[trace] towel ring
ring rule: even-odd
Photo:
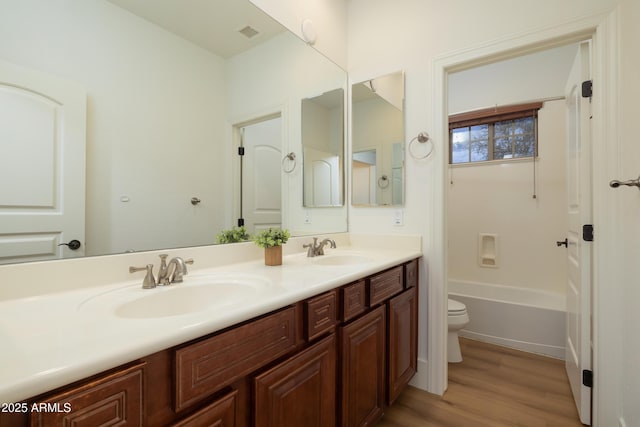
[[[382,189],[386,189],[389,185],[390,182],[387,175],[385,174],[383,174],[378,180],[377,182],[379,187]]]
[[[288,173],[286,174],[293,172],[296,167],[296,157],[294,152],[289,153],[283,157],[282,162],[282,168],[283,172]],[[293,164],[290,168],[285,167],[285,163],[287,160],[294,163]]]
[[[433,142],[428,133],[424,132],[420,132],[419,134],[410,141],[408,148],[409,153],[411,157],[417,160],[421,160],[426,158],[430,156],[433,152],[434,147]],[[430,148],[424,156],[418,156],[412,151],[413,145],[416,141],[422,144],[425,143],[430,143]]]

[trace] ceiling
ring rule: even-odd
[[[246,0],[108,0],[112,3],[189,41],[224,58],[229,58],[251,48],[284,31],[284,27]],[[258,34],[249,39],[238,31],[248,26],[256,30]]]

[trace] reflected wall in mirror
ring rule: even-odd
[[[344,173],[343,157],[344,149],[344,90],[339,88],[315,97],[302,100],[302,133],[304,188],[303,202],[305,207],[334,207],[343,205]]]
[[[358,206],[394,206],[403,205],[404,201],[404,73],[401,71],[352,85],[352,204]]]
[[[283,128],[282,152],[302,153],[300,101],[311,93],[321,93],[339,87],[346,88],[346,73],[246,0],[220,0],[213,2],[174,0],[145,1],[135,0],[0,0],[0,26],[4,38],[0,46],[0,60],[81,88],[86,92],[85,127],[86,173],[81,173],[86,197],[83,248],[85,256],[211,244],[221,230],[231,228],[237,222],[237,154],[232,125],[276,112],[281,113]],[[0,263],[75,257],[80,253],[58,244],[77,238],[58,224],[29,228],[33,218],[48,208],[59,214],[67,210],[58,196],[67,190],[61,189],[44,194],[51,199],[28,206],[24,200],[0,200],[0,216],[19,214],[16,220],[0,222]],[[326,221],[319,216],[312,231],[297,225],[303,223],[302,175],[300,171],[282,178],[283,225],[293,233],[346,231],[346,210]],[[43,120],[42,135],[50,139],[49,152],[64,153],[66,140],[53,130],[55,122]],[[0,69],[0,97],[9,94],[15,102],[15,88],[24,86]],[[56,163],[48,166],[60,183],[64,168],[83,169],[83,165]],[[44,117],[60,106],[56,104],[42,106]],[[54,154],[41,162],[61,161]],[[21,185],[30,178],[23,177],[13,185]],[[9,221],[20,228],[8,229]],[[0,98],[0,110],[7,103]]]

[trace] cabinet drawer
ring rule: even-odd
[[[418,260],[413,260],[405,265],[405,288],[409,288],[417,286],[418,282]]]
[[[309,300],[305,301],[304,306],[305,317],[304,318],[306,340],[312,340],[333,329],[337,322],[337,299],[335,290],[330,292],[316,297]]]
[[[399,266],[374,276],[369,279],[368,294],[368,304],[370,307],[380,303],[399,292],[403,290],[403,266]]]
[[[56,408],[53,412],[32,413],[31,420],[31,426],[66,426],[89,427],[117,425],[122,426],[143,426],[143,363],[142,363],[91,381],[86,384],[35,402],[47,404],[49,408]]]
[[[236,425],[237,390],[234,390],[201,409],[189,416],[171,425],[171,427],[190,427],[211,426],[232,427]]]
[[[175,410],[179,411],[217,391],[292,350],[296,348],[296,308],[290,307],[273,314],[175,351]]]
[[[365,281],[362,280],[345,287],[341,289],[341,320],[345,322],[364,312],[366,308],[366,292]]]

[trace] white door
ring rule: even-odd
[[[305,206],[312,207],[335,206],[340,205],[339,170],[339,157],[334,154],[308,147],[304,149],[304,186]]]
[[[84,255],[86,97],[84,89],[78,85],[44,73],[0,61],[0,263],[41,260]],[[61,244],[73,240],[79,241],[82,245],[75,251]]]
[[[568,143],[567,162],[568,180],[567,184],[569,227],[567,239],[568,274],[567,293],[567,323],[566,368],[572,391],[582,423],[591,424],[591,388],[583,385],[583,371],[591,371],[591,271],[592,243],[583,239],[583,226],[591,223],[592,216],[591,199],[591,183],[590,117],[591,111],[589,98],[582,97],[582,82],[590,80],[590,44],[586,42],[580,45],[565,90],[567,105],[567,137]]]
[[[258,231],[272,227],[280,228],[282,223],[281,212],[281,169],[282,165],[281,134],[282,118],[278,117],[242,127],[242,144],[244,151],[242,158],[242,177],[241,181],[242,201],[241,214],[248,232],[252,234]]]

